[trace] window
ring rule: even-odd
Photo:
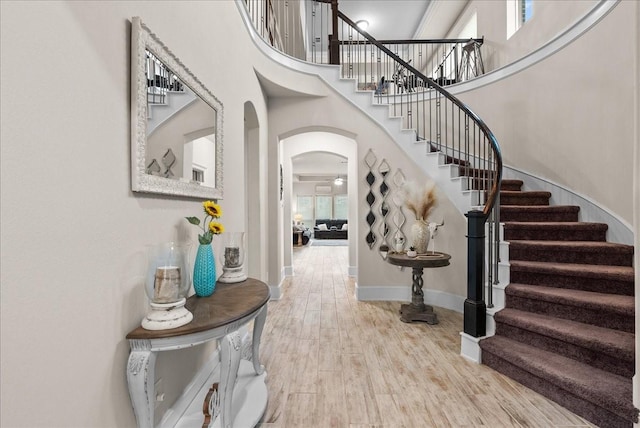
[[[196,182],[203,183],[204,181],[204,172],[205,171],[194,168],[192,170],[192,180]]]
[[[303,196],[299,195],[297,198],[297,208],[296,213],[302,214],[302,223],[309,225],[313,225],[314,215],[314,197],[310,195],[308,196]]]
[[[315,219],[329,219],[333,218],[332,215],[332,196],[328,195],[316,195],[315,208],[316,206]]]
[[[533,0],[506,0],[507,14],[507,40],[525,23],[531,19],[533,12]]]
[[[348,219],[348,195],[344,194],[345,195],[334,195],[334,217],[332,218],[339,219]]]

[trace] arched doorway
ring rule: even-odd
[[[357,147],[354,139],[335,132],[319,131],[308,131],[294,134],[280,140],[280,156],[282,163],[283,190],[282,211],[282,225],[284,248],[283,262],[285,274],[289,275],[293,274],[292,263],[293,246],[291,225],[295,222],[293,208],[293,159],[315,153],[326,159],[335,159],[339,162],[345,162],[344,191],[348,199],[348,210],[347,219],[349,227],[348,241],[349,251],[348,270],[350,275],[357,271],[357,203],[358,199],[357,178]],[[318,174],[331,175],[335,172],[328,170],[317,170]]]

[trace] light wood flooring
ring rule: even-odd
[[[288,278],[283,286],[283,299],[269,303],[269,310],[261,346],[261,360],[268,372],[269,403],[260,427],[344,427],[348,428],[425,427],[593,427],[588,422],[553,402],[485,366],[472,363],[460,356],[460,332],[462,328],[462,314],[436,307],[440,322],[437,326],[420,323],[405,324],[399,320],[400,302],[358,302],[354,296],[355,282],[347,276],[347,247],[306,247],[294,248],[294,277]],[[408,288],[411,276],[407,273]]]

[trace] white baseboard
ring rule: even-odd
[[[411,302],[411,291],[410,287],[400,286],[370,286],[362,287],[356,284],[355,292],[355,296],[358,301],[398,301]],[[425,303],[435,306],[456,311],[461,313],[463,312],[465,297],[459,296],[441,291],[437,290],[425,290]]]
[[[280,284],[273,286],[274,285],[269,285],[270,293],[270,300],[280,300],[282,297],[282,291],[281,293],[282,287],[282,281]]]
[[[463,332],[460,332],[461,340],[461,353],[460,355],[468,360],[476,363],[480,365],[482,361],[481,356],[481,349],[479,345],[479,341],[485,337],[476,338]]]
[[[294,270],[293,266],[284,266],[283,271],[283,276],[294,276]]]
[[[358,269],[357,266],[349,266],[348,269],[348,276],[353,277],[357,277],[358,273]]]

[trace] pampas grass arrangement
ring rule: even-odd
[[[402,188],[403,195],[405,204],[409,210],[413,212],[415,215],[416,220],[426,221],[428,218],[431,212],[437,204],[437,199],[435,183],[431,180],[429,180],[424,183],[420,184],[413,181],[406,182]]]

